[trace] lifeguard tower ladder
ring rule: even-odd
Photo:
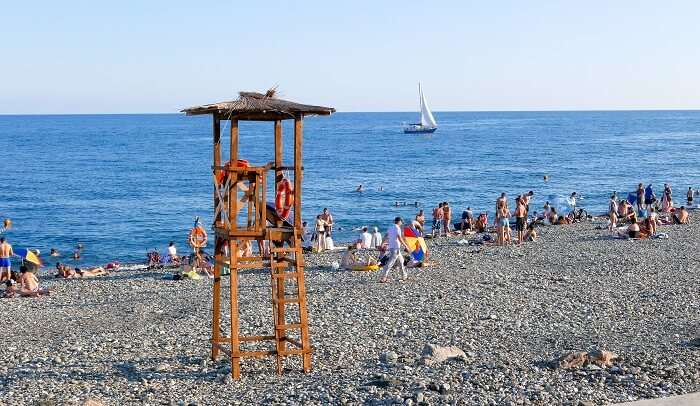
[[[211,358],[216,361],[220,350],[231,358],[231,374],[234,379],[240,378],[240,358],[275,356],[279,374],[283,371],[285,357],[295,355],[302,356],[303,371],[311,371],[311,352],[304,281],[304,261],[301,244],[302,228],[302,142],[303,120],[306,115],[330,115],[335,109],[327,107],[300,104],[276,98],[274,89],[266,93],[240,92],[237,100],[193,107],[182,110],[188,115],[213,114],[213,162],[214,204],[215,264],[214,268]],[[272,288],[272,332],[261,335],[241,335],[239,330],[238,291],[239,271],[248,268],[269,268]],[[274,122],[274,161],[262,166],[252,166],[238,157],[239,124],[241,120]],[[267,171],[274,171],[274,191],[284,181],[283,171],[290,171],[293,178],[293,207],[287,218],[283,218],[267,200]],[[222,295],[221,276],[224,266],[230,269],[230,335],[221,336]],[[293,166],[285,166],[283,162],[282,120],[294,119],[294,154]],[[221,121],[230,121],[230,160],[222,165],[221,137]],[[240,256],[241,245],[255,242],[267,242],[270,255]],[[241,344],[274,341],[274,349],[247,351],[241,349]],[[288,307],[296,306],[296,314],[290,314]],[[298,339],[293,338],[287,333],[296,330]]]

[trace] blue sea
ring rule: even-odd
[[[303,218],[310,221],[326,206],[332,211],[338,228],[335,241],[348,241],[356,236],[352,229],[363,225],[387,227],[395,216],[413,217],[417,211],[415,202],[428,213],[437,202],[449,201],[457,217],[469,205],[476,211],[493,211],[495,198],[504,191],[511,197],[529,190],[535,191],[534,207],[541,207],[547,200],[564,209],[570,192],[581,194],[579,206],[602,213],[612,190],[624,196],[641,182],[661,188],[664,182],[672,184],[677,202],[684,201],[687,186],[700,187],[700,111],[618,111],[612,112],[436,112],[439,130],[431,135],[404,135],[400,123],[416,121],[417,113],[338,113],[330,117],[312,117],[305,119]],[[85,246],[82,264],[96,264],[118,259],[124,262],[142,262],[148,249],[164,250],[172,239],[182,252],[187,250],[186,239],[194,217],[199,215],[210,225],[213,209],[211,117],[166,114],[158,115],[54,115],[0,116],[1,175],[3,180],[0,218],[11,218],[15,226],[5,234],[14,247],[40,248],[45,259],[52,246],[67,256],[79,241]],[[241,126],[240,156],[261,165],[273,159],[273,124],[243,122]],[[292,125],[285,121],[285,164],[292,164]],[[366,188],[364,193],[353,192],[360,183]],[[394,207],[397,201],[407,206]]]

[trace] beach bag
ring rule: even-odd
[[[325,242],[325,248],[328,250],[333,250],[335,249],[334,245],[333,240],[330,236],[327,236]]]

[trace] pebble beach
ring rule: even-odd
[[[660,227],[670,238],[635,241],[612,238],[596,221],[541,228],[538,242],[506,247],[460,245],[461,236],[429,241],[431,266],[409,270],[410,281],[378,284],[376,273],[335,270],[330,264],[341,259],[338,252],[307,255],[306,281],[311,339],[314,350],[312,373],[302,374],[298,359],[288,358],[284,375],[277,375],[273,358],[242,361],[242,379],[232,382],[226,356],[210,361],[211,281],[176,281],[163,279],[171,270],[150,270],[137,265],[94,279],[56,280],[40,272],[41,283],[54,290],[49,297],[0,299],[5,324],[0,354],[0,404],[81,405],[88,401],[104,405],[317,404],[368,404],[585,405],[614,403],[700,391],[700,224]],[[269,272],[252,270],[240,273],[241,332],[260,334],[269,332],[272,325]],[[570,352],[609,351],[616,355],[610,365],[589,364],[564,369],[557,360]],[[428,358],[430,348],[454,347],[455,357],[443,361]],[[223,277],[226,292],[229,277]]]

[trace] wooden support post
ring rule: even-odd
[[[294,230],[294,247],[298,250],[295,254],[296,271],[299,275],[297,281],[298,296],[300,300],[299,305],[299,315],[301,327],[300,332],[303,351],[303,370],[307,373],[311,371],[311,347],[308,329],[308,318],[304,280],[304,262],[301,247],[300,237],[302,233],[302,207],[301,203],[302,195],[302,182],[303,178],[302,165],[303,129],[303,115],[299,114],[294,121]]]
[[[301,200],[302,196],[302,181],[303,177],[302,170],[302,151],[303,129],[303,116],[300,115],[294,118],[294,226],[301,234],[302,226]]]
[[[231,227],[231,231],[235,231],[237,227],[238,201],[237,194],[237,182],[241,179],[232,173],[228,173],[232,181],[228,195],[229,203],[229,220]],[[238,119],[232,118],[230,128],[230,161],[234,167],[238,157],[239,131]]]
[[[282,121],[277,119],[274,123],[274,157],[275,167],[279,168],[283,166],[283,150],[282,127]],[[275,169],[275,190],[277,185],[282,179],[283,175],[283,171],[280,169]]]
[[[229,251],[230,289],[230,315],[231,331],[230,335],[232,376],[235,380],[240,377],[240,356],[238,301],[238,242],[234,239],[228,239]],[[227,193],[229,201],[228,210],[230,226],[229,234],[237,229],[238,197],[237,199],[238,191],[237,183],[240,179],[237,173],[229,173],[232,183]],[[231,117],[230,136],[230,161],[234,166],[238,158],[238,152],[239,134],[238,119]]]
[[[229,260],[230,276],[230,315],[231,331],[230,335],[231,355],[231,373],[233,379],[240,379],[240,349],[239,326],[238,301],[238,244],[236,240],[229,240],[229,246],[230,256]]]
[[[215,258],[213,291],[212,320],[212,342],[211,357],[213,361],[218,357],[219,349],[217,345],[220,334],[220,311],[221,289],[221,267],[220,263],[222,258],[221,253],[218,249],[221,247],[219,237],[215,237]],[[220,119],[215,115],[213,115],[213,162],[214,166],[221,166],[221,142]],[[215,213],[219,203],[218,194],[214,190],[214,205]],[[221,222],[221,216],[219,213],[214,220],[216,226],[219,226]]]
[[[273,303],[273,307],[276,307],[274,314],[273,326],[276,338],[277,362],[278,373],[282,374],[284,356],[282,355],[286,348],[286,344],[285,339],[286,335],[286,331],[278,329],[275,326],[286,324],[285,307],[283,300],[285,296],[285,280],[282,278],[273,278],[273,297],[277,298],[277,304]],[[274,182],[275,190],[283,178],[283,170],[278,168],[283,167],[283,152],[282,121],[277,119],[274,124],[274,146],[275,178]],[[275,254],[271,254],[271,266],[276,261],[278,256]],[[285,270],[280,270],[273,267],[272,274],[283,272]],[[272,241],[270,241],[270,248],[272,248]]]

